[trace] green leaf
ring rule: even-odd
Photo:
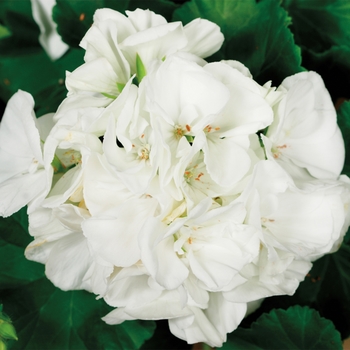
[[[25,0],[21,1],[21,6],[15,5],[14,1],[6,1],[0,2],[0,17],[12,32],[12,36],[0,40],[0,96],[5,102],[19,89],[27,91],[33,95],[36,102],[36,107],[40,115],[49,112],[54,112],[63,99],[66,95],[66,90],[64,84],[65,75],[66,70],[71,71],[83,63],[84,50],[80,50],[71,49],[60,59],[53,62],[47,55],[41,46],[38,41],[39,30],[32,17],[30,0]]]
[[[53,18],[57,25],[57,30],[58,32],[66,43],[73,47],[78,47],[81,40],[93,22],[93,16],[96,10],[100,8],[110,8],[124,14],[126,10],[135,10],[136,8],[149,9],[170,19],[173,11],[178,7],[174,3],[164,0],[155,0],[151,1],[137,0],[104,0],[86,1],[64,0],[57,0],[57,3],[53,11]]]
[[[6,219],[2,218],[0,220],[0,289],[12,288],[26,284],[41,278],[44,274],[44,269],[43,265],[27,260],[24,256],[24,249],[32,240],[28,232],[28,220],[25,207],[17,213]]]
[[[202,0],[194,0],[186,3],[174,12],[174,19],[187,23],[195,18],[200,17],[213,21],[219,25],[225,37],[225,41],[219,54],[214,55],[213,58],[233,59],[241,61],[250,69],[255,79],[262,84],[271,79],[275,85],[279,84],[285,77],[302,71],[300,49],[294,42],[293,36],[288,27],[291,21],[286,12],[276,0],[264,0],[257,3],[253,0],[224,0],[220,1]]]
[[[298,349],[316,350],[323,349],[327,349],[331,350],[342,349],[342,344],[340,336],[331,321],[321,317],[318,312],[307,307],[294,306],[286,310],[279,309],[273,310],[268,314],[264,314],[248,329],[239,328],[228,336],[228,340],[221,349],[249,350],[268,349],[289,349],[293,350]]]
[[[310,0],[284,0],[283,5],[287,10],[293,21],[292,31],[295,35],[295,39],[297,43],[317,52],[321,52],[329,49],[334,45],[345,45],[350,46],[350,2],[342,0],[324,0],[320,1]]]
[[[17,349],[139,349],[144,341],[152,336],[155,326],[154,322],[129,321],[117,326],[109,326],[100,319],[112,309],[102,300],[97,301],[94,295],[85,291],[64,292],[54,286],[46,278],[44,274],[44,265],[29,261],[24,256],[24,249],[32,240],[28,233],[28,219],[25,207],[7,219],[0,219],[0,299],[5,305],[6,313],[10,315],[18,334],[19,342],[9,342],[10,348]]]
[[[346,150],[350,150],[350,101],[345,101],[342,105],[338,113],[338,118],[337,120],[343,136]],[[345,163],[344,167],[343,172],[349,176],[350,176],[350,152],[346,152],[345,159]]]
[[[146,341],[141,348],[143,350],[153,350],[157,349],[168,350],[189,350],[193,348],[193,346],[175,336],[170,332],[169,327],[168,320],[157,320],[156,323],[156,329],[153,337]]]
[[[1,39],[5,38],[11,35],[11,33],[7,28],[7,27],[0,25],[0,39]]]
[[[11,349],[92,349],[139,349],[145,340],[152,336],[155,326],[153,321],[128,321],[116,326],[107,325],[100,318],[111,310],[103,300],[97,300],[93,294],[83,291],[75,291],[65,292],[53,286],[45,277],[24,286],[13,290],[5,290],[0,295],[7,312],[11,317],[18,334],[18,343],[11,342]]]
[[[79,44],[82,38],[90,27],[93,21],[93,15],[96,9],[104,7],[105,1],[101,0],[93,1],[83,1],[61,0],[57,0],[53,12],[53,19],[57,24],[57,30],[64,42],[73,47],[79,47]]]
[[[340,331],[343,340],[350,336],[350,246],[344,243],[336,253],[329,254],[314,262],[312,268],[293,296],[282,296],[266,298],[261,306],[254,315],[249,316],[248,320],[244,320],[245,326],[249,326],[250,322],[255,320],[257,315],[263,312],[267,312],[274,308],[287,308],[292,305],[303,305],[311,307],[315,309],[324,317],[332,321],[338,331]]]
[[[316,71],[320,74],[325,82],[325,84],[331,95],[334,102],[336,102],[338,98],[350,98],[349,82],[350,80],[350,47],[344,45],[342,46],[334,46],[328,50],[321,53],[315,52],[307,48],[303,48],[303,64],[307,69]]]
[[[7,0],[0,0],[0,20],[7,28],[12,34],[12,39],[20,40],[22,45],[29,46],[39,46],[38,39],[40,32],[39,28],[34,20],[32,16],[31,4],[31,0],[23,0],[19,1]]]
[[[19,89],[25,90],[33,95],[36,103],[36,108],[40,110],[37,116],[50,112],[54,112],[65,97],[67,92],[64,85],[65,75],[66,70],[71,71],[83,63],[83,50],[79,50],[71,49],[61,58],[53,63],[41,48],[25,55],[19,53],[13,54],[8,54],[5,47],[0,53],[0,95],[2,99],[7,100]],[[1,49],[1,40],[0,42],[0,51]]]
[[[10,318],[3,311],[3,306],[4,305],[0,304],[0,350],[4,350],[8,349],[6,344],[8,340],[18,340],[17,334],[15,329]]]
[[[350,247],[349,245],[343,244],[339,251],[333,254],[327,255],[315,262],[313,267],[306,279],[297,291],[297,296],[299,299],[309,303],[317,309],[325,317],[333,321],[336,327],[342,335],[343,339],[350,336]]]
[[[143,9],[148,9],[152,11],[165,17],[168,22],[172,21],[173,12],[180,6],[173,2],[166,0],[154,0],[150,1],[140,0],[130,0],[128,5],[127,8],[128,10],[132,11],[138,8]]]
[[[1,316],[0,319],[0,338],[5,339],[9,339],[18,340],[14,326],[11,323],[1,320]]]

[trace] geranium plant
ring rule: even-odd
[[[139,349],[191,348],[193,344],[226,349],[314,348],[337,349],[350,334],[349,303],[349,265],[350,183],[347,149],[350,120],[346,91],[334,87],[334,79],[345,81],[349,71],[341,58],[347,56],[350,5],[340,0],[315,1],[195,0],[181,3],[163,0],[151,1],[27,1],[0,3],[0,60],[1,96],[6,104],[0,126],[0,180],[1,250],[0,301],[17,332],[2,343],[10,348]],[[310,18],[315,23],[327,22],[336,27],[329,31],[309,25]],[[325,70],[332,62],[332,76]]]

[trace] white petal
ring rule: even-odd
[[[52,18],[52,10],[56,2],[55,0],[31,0],[32,14],[35,21],[38,25],[40,29],[39,41],[42,46],[51,59],[55,60],[59,58],[68,50],[69,46],[63,42],[56,30],[57,25]]]
[[[207,146],[204,148],[205,162],[209,173],[215,182],[222,186],[232,187],[236,183],[243,178],[243,177],[249,170],[251,161],[249,156],[245,149],[236,144],[235,140],[229,138],[223,139],[207,137]]]
[[[152,11],[148,10],[149,9],[144,10],[137,8],[139,9],[137,9],[133,11],[125,11],[131,23],[137,31],[142,31],[147,29],[153,27],[165,24],[167,23],[166,19],[162,16],[158,14],[156,14]]]
[[[22,173],[28,172],[29,168],[32,163],[33,159],[43,165],[42,153],[40,143],[40,137],[39,132],[36,126],[36,120],[34,112],[34,101],[31,95],[20,90],[12,96],[7,105],[0,126],[0,156],[5,157],[6,161],[1,160],[2,168],[0,179],[1,182],[12,176]]]
[[[140,230],[143,226],[146,218],[153,215],[156,204],[154,200],[150,199],[140,199],[138,200],[130,200],[113,208],[108,212],[102,214],[85,221],[83,225],[84,234],[88,239],[93,250],[106,261],[118,266],[126,267],[136,263],[140,258],[140,251],[138,243],[138,235]]]
[[[294,163],[296,167],[305,168],[313,177],[324,179],[336,179],[339,175],[342,169],[344,160],[344,145],[341,133],[337,124],[336,117],[336,113],[329,94],[325,87],[321,77],[316,72],[303,72],[286,78],[279,89],[284,92],[284,96],[276,108],[276,113],[275,120],[268,129],[267,136],[273,143],[272,152],[277,161],[282,163],[286,159]]]
[[[99,9],[95,11],[94,18],[94,25],[99,26],[100,24],[110,20],[117,24],[117,32],[118,36],[117,38],[119,43],[127,37],[132,34],[136,32],[136,31],[130,20],[124,15],[117,11],[107,8]],[[81,46],[86,49],[84,38],[81,43]]]
[[[91,265],[93,260],[90,253],[87,240],[82,233],[73,233],[63,238],[56,243],[49,256],[46,266],[45,272],[48,278],[58,287],[63,290],[72,290],[90,288],[83,282],[83,278]]]
[[[43,168],[43,159],[41,147],[41,140],[39,132],[36,126],[37,121],[34,114],[34,102],[31,95],[20,90],[9,100],[0,127],[0,163],[3,165],[0,173],[0,189],[2,200],[0,208],[0,215],[5,216],[9,216],[30,202],[36,200],[36,206],[44,198],[49,190],[51,182],[52,170],[50,166],[46,172]]]
[[[79,164],[64,174],[58,181],[54,186],[47,197],[44,201],[43,206],[50,208],[56,207],[65,202],[69,197],[73,195],[76,190],[81,187],[82,183],[83,172],[81,166]],[[80,202],[81,198],[78,202]]]
[[[221,334],[206,316],[204,311],[196,307],[191,307],[190,309],[194,315],[194,319],[187,316],[188,317],[177,318],[173,320],[169,320],[169,324],[170,330],[174,335],[181,339],[185,340],[188,344],[192,344],[200,342],[204,342],[214,347],[220,347],[226,338],[226,334]],[[192,324],[189,326],[188,324],[193,320]]]
[[[222,293],[212,293],[210,297],[210,301],[209,306],[205,313],[211,322],[224,337],[224,341],[226,341],[226,333],[230,333],[236,329],[239,325],[246,313],[247,307],[247,303],[235,303],[229,302],[223,297]]]
[[[108,284],[108,290],[104,298],[109,305],[116,307],[120,307],[137,308],[149,303],[158,298],[162,292],[162,288],[154,288],[150,287],[149,282],[150,276],[144,273],[143,269],[139,266],[135,265],[128,268],[124,268],[113,278],[111,278]]]
[[[70,94],[82,91],[89,91],[103,93],[114,96],[119,96],[119,91],[117,85],[119,78],[111,65],[106,58],[102,57],[86,63],[80,66],[71,73],[67,72],[66,81],[66,86]]]
[[[114,206],[118,205],[132,198],[133,194],[127,190],[123,183],[116,178],[107,168],[108,164],[104,161],[100,155],[96,154],[92,154],[88,160],[85,169],[85,173],[83,181],[83,190],[85,203],[92,216],[98,215]]]
[[[185,34],[189,41],[187,45],[183,50],[204,58],[209,56],[219,50],[222,45],[224,41],[224,37],[220,30],[220,27],[214,23],[204,19],[198,18],[185,25],[184,30]]]
[[[11,178],[0,184],[0,195],[1,199],[0,206],[0,216],[6,217],[11,215],[33,200],[40,195],[44,197],[48,190],[47,177],[45,171],[41,170],[33,174],[19,175]]]
[[[124,84],[130,79],[130,67],[128,63],[120,49],[118,41],[118,22],[108,19],[96,25],[94,23],[85,35],[81,43],[82,46],[87,50],[84,58],[86,62],[90,62],[101,57],[106,58],[115,72],[118,78],[116,82]]]
[[[138,32],[130,36],[123,41],[120,46],[125,56],[129,62],[133,73],[136,73],[136,55],[139,55],[147,71],[150,67],[151,62],[156,58],[160,60],[169,55],[183,48],[187,44],[187,40],[183,32],[183,28],[181,22],[173,22],[146,29],[144,31]]]
[[[176,254],[174,247],[174,239],[172,236],[162,239],[167,226],[154,218],[150,218],[145,223],[140,233],[139,238],[141,250],[141,258],[148,270],[158,283],[167,289],[174,289],[180,286],[184,281],[188,275],[188,270]]]

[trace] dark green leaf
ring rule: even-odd
[[[25,90],[33,95],[36,102],[36,107],[39,115],[49,112],[54,112],[63,99],[66,95],[66,90],[64,86],[65,72],[74,70],[78,66],[83,63],[83,50],[70,49],[62,58],[53,62],[47,55],[38,42],[38,38],[39,30],[32,17],[30,0],[13,1],[5,0],[0,3],[0,17],[8,26],[12,33],[10,37],[0,40],[0,96],[5,102],[19,89]]]
[[[36,104],[36,108],[42,109],[38,115],[49,112],[54,112],[60,103],[66,95],[66,90],[64,86],[65,74],[66,70],[72,71],[83,62],[83,50],[69,50],[63,57],[53,63],[41,48],[40,49],[35,52],[29,53],[23,57],[21,54],[9,55],[5,51],[0,52],[0,97],[7,101],[19,88],[33,94]]]
[[[148,9],[156,13],[161,15],[166,18],[169,23],[172,19],[172,17],[174,10],[179,6],[168,0],[154,0],[150,1],[138,0],[130,0],[127,9],[131,11],[132,11],[138,8],[144,9]]]
[[[56,4],[53,10],[53,18],[57,25],[57,30],[64,42],[73,47],[79,47],[79,44],[82,38],[90,27],[93,21],[93,15],[97,8],[104,7],[104,0],[92,1],[83,1],[61,0],[57,0]]]
[[[330,49],[322,53],[317,53],[304,47],[303,50],[303,64],[305,68],[316,71],[320,74],[325,82],[325,84],[331,95],[335,104],[338,98],[350,98],[350,91],[349,87],[350,77],[350,47],[342,46],[334,46]]]
[[[255,79],[262,84],[271,79],[275,85],[279,84],[286,76],[291,75],[303,70],[301,64],[300,48],[294,44],[293,36],[288,27],[291,22],[285,10],[281,8],[277,0],[265,0],[258,3],[253,0],[224,0],[220,1],[202,0],[193,0],[186,3],[174,12],[174,19],[181,20],[186,23],[198,17],[209,19],[219,25],[225,37],[225,41],[219,55],[214,55],[215,59],[219,58],[239,60],[250,69]]]
[[[40,264],[27,260],[24,256],[24,249],[32,240],[28,232],[28,221],[25,207],[7,219],[0,218],[0,289],[11,288],[25,284],[41,278],[44,274],[44,267]]]
[[[64,292],[52,285],[45,277],[17,289],[3,291],[0,296],[3,301],[5,311],[12,319],[18,335],[18,342],[11,342],[11,349],[89,349],[93,350],[98,349],[139,349],[144,341],[152,336],[155,326],[153,321],[129,321],[117,326],[111,326],[104,323],[101,318],[112,309],[102,300],[96,300],[93,294],[83,291]]]
[[[293,20],[292,30],[295,35],[296,44],[302,45],[316,52],[322,52],[329,49],[334,45],[346,45],[350,47],[350,2],[346,0],[324,0],[320,1],[310,0],[284,0],[283,5],[288,11]]]
[[[320,311],[321,315],[333,321],[336,327],[342,333],[342,338],[347,338],[350,334],[350,246],[343,244],[337,253],[327,255],[321,259],[315,262],[313,267],[305,281],[298,291],[299,298],[310,302]]]
[[[12,47],[20,46],[22,49],[32,47],[39,47],[38,38],[40,31],[32,16],[31,4],[31,0],[21,0],[17,1],[9,0],[0,0],[0,20],[12,34],[10,38],[8,38],[8,45]],[[0,52],[2,52],[1,47]]]
[[[350,150],[350,101],[343,103],[338,113],[338,122],[340,129],[341,129],[345,144],[345,148],[346,150]],[[350,152],[346,152],[345,164],[343,172],[349,176],[350,176]]]
[[[239,328],[228,336],[228,340],[221,349],[249,350],[268,349],[289,349],[293,350],[298,349],[316,350],[323,349],[327,349],[331,350],[342,349],[342,344],[340,335],[336,330],[332,322],[320,316],[318,312],[307,307],[294,306],[286,310],[277,309],[272,311],[268,314],[264,314],[248,329]]]
[[[168,320],[160,320],[156,322],[156,329],[154,334],[152,338],[146,341],[140,350],[153,350],[157,349],[168,350],[177,350],[181,349],[184,350],[188,350],[192,349],[192,345],[188,344],[184,341],[176,337],[171,333],[169,329]]]
[[[313,263],[313,267],[299,287],[293,296],[282,296],[266,298],[260,308],[243,322],[244,326],[248,326],[263,312],[267,312],[274,308],[287,308],[292,305],[305,305],[313,308],[320,312],[321,316],[331,320],[344,339],[350,336],[350,246],[344,243],[339,250],[335,253],[327,255]]]

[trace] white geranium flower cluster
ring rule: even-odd
[[[86,289],[96,294],[116,309],[104,317],[109,325],[135,319],[151,320],[168,319],[171,333],[190,343],[204,342],[219,347],[226,339],[226,334],[236,329],[246,314],[249,303],[272,295],[293,294],[316,258],[338,249],[349,224],[350,180],[341,173],[344,160],[344,145],[332,102],[320,76],[313,72],[305,72],[286,78],[276,90],[269,82],[261,86],[253,80],[247,68],[237,61],[207,63],[204,59],[219,49],[224,39],[217,25],[199,18],[184,26],[180,22],[168,23],[163,17],[148,10],[126,11],[127,17],[108,8],[96,11],[93,24],[80,44],[86,50],[85,63],[67,76],[66,83],[69,92],[56,113],[36,119],[33,111],[34,101],[28,93],[20,91],[10,99],[0,127],[0,214],[6,217],[28,204],[29,230],[34,240],[26,249],[26,258],[45,264],[47,277],[62,290]]]

